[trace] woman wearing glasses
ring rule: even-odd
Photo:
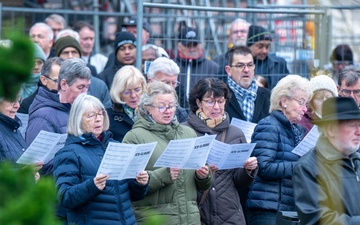
[[[26,144],[24,139],[19,129],[21,125],[21,121],[16,115],[17,112],[20,106],[20,96],[16,101],[10,100],[0,100],[0,131],[1,135],[0,142],[0,162],[7,160],[13,163],[15,163],[25,150],[26,148]]]
[[[131,207],[131,201],[136,201],[143,198],[147,192],[148,184],[148,173],[143,171],[136,175],[136,179],[114,180],[108,180],[109,176],[105,174],[96,175],[106,148],[110,141],[113,141],[111,137],[111,133],[107,130],[109,126],[109,120],[105,109],[102,103],[95,97],[81,93],[75,100],[70,110],[68,126],[68,136],[64,147],[55,155],[54,162],[54,175],[56,182],[60,204],[67,209],[67,224],[102,224],[113,225],[117,224],[132,225],[136,224],[136,220]]]
[[[259,168],[258,173],[253,183],[250,187],[247,203],[248,213],[248,224],[253,225],[276,225],[276,211],[296,211],[294,203],[292,175],[294,166],[299,156],[291,152],[294,148],[302,139],[305,133],[305,129],[297,124],[302,118],[307,109],[306,105],[312,94],[309,81],[305,78],[295,75],[288,75],[279,81],[272,91],[270,99],[270,115],[261,120],[255,128],[252,137],[252,143],[257,143],[252,155],[257,157]]]
[[[127,133],[123,140],[124,143],[139,144],[153,142],[157,142],[156,147],[146,167],[150,175],[149,188],[149,192],[143,200],[133,203],[134,210],[138,224],[144,224],[147,220],[149,215],[154,212],[165,216],[167,220],[165,224],[178,225],[200,224],[200,219],[199,212],[196,201],[197,195],[197,188],[205,190],[210,187],[212,180],[210,169],[206,166],[196,170],[182,170],[175,168],[158,168],[154,167],[155,162],[165,149],[170,140],[190,138],[196,137],[195,132],[190,128],[179,124],[174,114],[178,103],[175,91],[172,87],[161,82],[154,81],[148,84],[146,90],[141,98],[137,113],[137,118],[132,130]]]
[[[210,165],[214,175],[214,182],[209,190],[198,192],[198,202],[201,207],[201,221],[203,225],[222,224],[237,224],[242,225],[246,224],[237,188],[247,188],[252,182],[257,172],[257,161],[256,157],[250,157],[245,163],[243,168],[224,170],[217,170],[216,166]],[[216,135],[216,139],[225,143],[232,144],[246,143],[245,137],[242,131],[234,126],[230,125],[230,119],[228,113],[224,111],[226,102],[230,99],[229,90],[224,82],[219,79],[211,78],[206,78],[199,81],[192,89],[189,96],[190,113],[187,121],[184,125],[189,126],[195,130],[198,136],[209,135]]]
[[[122,67],[121,69],[116,72],[110,91],[110,96],[113,102],[112,107],[107,109],[110,121],[110,126],[109,130],[113,133],[113,138],[116,140],[121,142],[126,133],[131,129],[136,119],[135,109],[138,107],[139,100],[144,88],[145,88],[146,82],[144,77],[140,71],[134,66],[127,65]]]

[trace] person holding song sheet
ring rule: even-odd
[[[223,170],[219,170],[214,166],[210,165],[214,175],[214,181],[211,188],[205,191],[198,191],[198,201],[201,212],[201,222],[203,225],[228,224],[235,224],[244,225],[246,224],[237,189],[247,187],[251,184],[257,173],[257,161],[256,157],[250,157],[245,163],[243,168]],[[216,135],[216,140],[226,143],[231,144],[247,143],[245,137],[242,131],[238,128],[230,124],[230,119],[228,113],[224,111],[226,104],[230,97],[230,92],[226,85],[222,80],[214,78],[206,78],[199,81],[192,89],[189,96],[190,113],[188,119],[184,124],[194,129],[198,136],[209,135]]]
[[[56,185],[61,206],[67,208],[67,224],[105,224],[110,225],[120,224],[133,225],[137,223],[131,205],[131,201],[136,201],[142,199],[146,194],[148,187],[149,176],[147,172],[143,171],[136,175],[136,179],[116,180],[108,180],[109,176],[105,174],[96,175],[106,148],[109,142],[113,141],[111,137],[111,132],[107,131],[109,127],[109,119],[105,109],[101,102],[95,97],[81,93],[75,100],[70,110],[68,128],[68,137],[64,147],[55,155],[54,162],[54,176],[56,180]]]
[[[146,84],[146,80],[140,71],[135,67],[131,65],[125,65],[115,73],[114,79],[110,91],[110,96],[113,103],[112,107],[108,108],[107,112],[109,116],[110,124],[109,130],[113,133],[113,138],[116,140],[121,142],[126,133],[131,129],[133,125],[136,118],[135,111],[139,103],[140,97]]]
[[[196,133],[190,128],[179,124],[175,115],[175,111],[178,103],[175,91],[171,86],[161,82],[154,81],[148,84],[146,89],[141,97],[139,106],[137,112],[137,118],[133,127],[124,137],[123,143],[140,144],[144,143],[157,142],[155,149],[145,169],[150,173],[149,191],[146,197],[142,200],[133,203],[134,210],[138,224],[143,224],[147,221],[149,214],[154,212],[165,216],[167,220],[165,224],[172,225],[191,225],[200,224],[200,219],[199,212],[196,201],[197,197],[197,189],[205,190],[210,187],[212,180],[212,174],[210,169],[205,165],[196,170],[181,170],[177,168],[155,168],[154,165],[167,146],[170,140],[176,140],[196,137]]]
[[[15,163],[21,155],[22,155],[26,148],[26,144],[24,139],[19,129],[21,125],[21,120],[15,115],[20,107],[21,100],[20,95],[14,100],[0,99],[0,132],[1,136],[0,141],[0,163],[6,161],[16,164]],[[43,163],[37,163],[35,166],[37,170],[41,169]],[[41,177],[37,171],[35,174],[35,179],[37,180]]]
[[[255,128],[252,137],[252,143],[256,143],[252,155],[257,157],[259,165],[258,173],[250,188],[247,201],[248,215],[247,219],[249,225],[275,225],[277,211],[295,211],[292,176],[295,164],[299,156],[291,152],[300,142],[304,136],[306,129],[297,124],[307,110],[307,102],[311,99],[312,93],[309,80],[298,75],[288,75],[279,81],[272,91],[270,99],[270,115],[261,120]]]

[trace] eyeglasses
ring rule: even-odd
[[[244,70],[246,66],[248,69],[253,69],[255,65],[252,63],[248,63],[250,64],[242,64],[230,65],[230,67],[234,67],[241,70]]]
[[[123,94],[128,96],[132,94],[132,93],[136,94],[136,95],[141,93],[142,91],[142,87],[137,87],[139,88],[136,88],[132,90],[127,90],[123,92]]]
[[[291,98],[299,103],[299,105],[304,106],[306,105],[307,101],[306,100],[302,98],[301,99],[293,98],[293,97]]]
[[[178,81],[171,81],[173,82],[168,81],[164,80],[166,81],[161,81],[161,82],[174,87],[176,87],[181,83]]]
[[[88,112],[86,116],[88,120],[95,120],[97,117],[98,115],[101,119],[103,117],[105,113],[104,110],[100,110],[98,113],[94,112]]]
[[[43,76],[52,81],[55,83],[58,83],[58,79],[56,79],[52,78],[47,75],[43,75]]]
[[[23,100],[21,97],[18,97],[15,101],[9,102],[12,106],[14,106],[18,103],[21,104]]]
[[[224,106],[226,102],[226,99],[224,98],[216,100],[215,99],[207,100],[203,99],[202,101],[203,101],[210,107],[214,107],[217,102],[219,106]]]
[[[353,62],[349,61],[342,61],[334,60],[333,63],[335,65],[345,65],[343,66],[349,65]]]
[[[340,92],[341,92],[343,96],[348,97],[351,95],[352,92],[354,96],[360,97],[360,89],[355,90],[341,89]]]
[[[156,106],[150,105],[151,107],[156,108],[157,108],[160,113],[164,113],[166,110],[170,110],[171,112],[175,111],[175,110],[177,106],[175,105],[165,107],[167,106]]]

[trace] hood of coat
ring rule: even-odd
[[[39,87],[38,93],[34,99],[34,100],[29,109],[29,114],[31,114],[40,108],[49,107],[56,109],[60,111],[69,112],[71,107],[71,103],[60,103],[60,101],[58,93],[57,93],[50,91],[43,87]]]

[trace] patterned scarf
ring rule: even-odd
[[[293,124],[291,124],[291,127],[293,132],[295,136],[295,146],[299,144],[299,143],[302,139],[302,132]]]
[[[221,118],[218,118],[212,119],[206,116],[202,110],[202,109],[199,108],[195,113],[198,118],[205,124],[210,128],[213,128],[223,122],[226,119],[226,115],[225,112]]]
[[[131,118],[134,123],[136,119],[135,109],[133,109],[129,107],[125,104],[123,104],[124,112]]]
[[[230,89],[235,93],[236,98],[239,103],[242,110],[247,121],[251,122],[252,120],[254,109],[254,103],[257,96],[257,91],[258,87],[255,79],[253,79],[249,88],[250,89],[245,89],[238,85],[234,80],[230,78],[226,80],[228,84]]]

